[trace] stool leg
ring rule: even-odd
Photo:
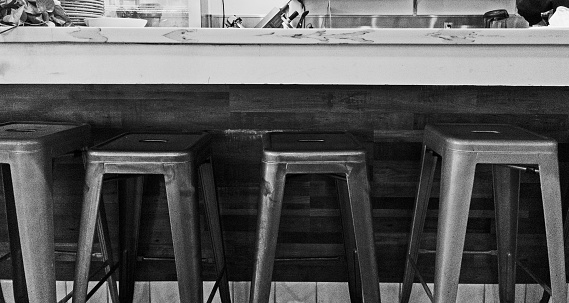
[[[434,303],[455,303],[456,301],[461,264],[473,184],[475,169],[475,156],[464,153],[452,152],[444,156],[442,163],[442,174],[440,190],[440,201],[437,236],[437,247],[434,282],[435,286],[434,295]]]
[[[168,164],[164,165],[165,171],[165,183],[172,235],[180,298],[180,302],[203,302],[203,288],[201,278],[201,257],[198,203],[196,189],[195,171],[188,162],[178,164]]]
[[[351,302],[362,302],[362,291],[359,269],[357,265],[357,260],[356,253],[357,253],[355,241],[353,219],[351,215],[351,210],[349,200],[349,195],[347,183],[345,180],[340,180],[336,179],[336,186],[338,190],[338,194],[343,230],[344,247],[347,267],[348,271],[348,283]]]
[[[84,198],[82,208],[78,244],[77,256],[75,270],[73,298],[73,303],[85,303],[88,289],[88,281],[91,258],[92,249],[98,214],[104,169],[102,164],[96,164],[88,163],[86,171],[84,194]]]
[[[351,168],[346,176],[350,198],[350,205],[352,214],[356,247],[356,257],[358,262],[360,277],[359,277],[362,284],[363,298],[364,302],[380,302],[379,284],[377,262],[375,252],[375,245],[373,229],[372,210],[370,200],[370,190],[368,180],[366,163],[357,163],[351,164]]]
[[[132,177],[119,180],[119,209],[121,221],[119,230],[120,234],[121,257],[120,274],[120,290],[119,294],[120,298],[120,302],[133,302],[138,243],[140,219],[142,201],[144,176],[134,176]]]
[[[515,295],[517,248],[517,239],[518,219],[519,197],[520,171],[503,166],[497,165],[492,165],[496,222],[496,227],[498,254],[499,280],[499,290],[500,302],[509,303],[515,302]]]
[[[4,163],[0,168],[2,172],[1,176],[2,178],[6,208],[10,246],[10,257],[12,265],[12,274],[14,298],[16,302],[22,303],[29,302],[27,292],[23,262],[18,227],[18,221],[16,212],[10,166]]]
[[[31,302],[56,302],[54,242],[53,205],[51,187],[51,177],[52,159],[46,154],[38,153],[15,154],[11,172],[14,188],[14,194],[22,254],[29,300]]]
[[[216,270],[218,277],[221,277],[219,288],[220,298],[223,303],[230,303],[231,301],[229,287],[224,250],[222,230],[220,220],[219,207],[217,197],[212,165],[211,162],[206,162],[200,166],[200,179],[203,191],[204,198],[205,214],[206,220],[208,224],[213,248]]]
[[[286,164],[278,163],[267,163],[263,162],[261,167],[262,181],[260,188],[257,221],[256,242],[253,271],[250,293],[250,303],[265,303],[269,301],[272,276],[278,232],[280,220],[286,175]]]
[[[99,209],[99,214],[97,218],[96,228],[100,247],[103,258],[104,266],[106,274],[110,273],[112,268],[114,264],[114,260],[113,255],[108,227],[104,202],[101,202]],[[119,303],[119,295],[115,279],[113,273],[107,278],[107,282],[110,296],[113,303]]]
[[[406,260],[405,270],[401,296],[401,303],[408,303],[410,298],[415,274],[414,268],[410,262],[417,263],[418,255],[418,251],[420,247],[422,234],[427,212],[428,205],[432,187],[433,180],[438,158],[432,151],[428,151],[425,145],[423,147],[422,160],[420,176],[415,203],[412,222],[412,227],[409,238],[409,244]]]
[[[561,202],[561,195],[559,181],[559,172],[557,154],[547,156],[543,155],[539,165],[541,189],[545,223],[545,229],[547,242],[551,284],[553,302],[567,302],[567,289],[565,271],[565,263],[563,239],[563,228]]]

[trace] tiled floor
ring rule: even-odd
[[[344,303],[349,302],[348,288],[347,283],[326,282],[273,282],[270,303]],[[134,302],[141,303],[179,303],[177,288],[177,282],[137,282],[135,289],[135,297]],[[498,287],[494,284],[485,285],[481,284],[460,284],[457,302],[466,303],[498,303]],[[541,297],[542,291],[539,285],[529,284],[527,285],[517,285],[516,292],[517,296],[516,303],[537,303]],[[400,283],[381,283],[380,287],[382,303],[394,303],[399,301]],[[233,303],[244,303],[248,302],[250,282],[231,282],[231,293]],[[413,287],[411,302],[430,302],[420,285],[416,283]],[[105,287],[103,287],[90,299],[89,303],[111,303]],[[72,288],[74,282],[57,281],[58,299],[63,298]],[[12,284],[9,279],[0,281],[6,302],[14,302],[11,288]],[[204,282],[204,299],[208,297],[214,282]],[[217,294],[214,302],[221,303]],[[90,288],[97,283],[92,282]]]

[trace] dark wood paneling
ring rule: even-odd
[[[450,122],[512,123],[558,139],[559,145],[564,198],[567,191],[569,127],[569,88],[551,87],[315,86],[277,85],[1,85],[0,121],[33,120],[85,122],[92,125],[95,141],[101,141],[127,129],[209,131],[214,135],[213,146],[214,166],[224,229],[230,278],[234,280],[248,280],[250,276],[255,228],[262,136],[267,130],[348,130],[364,143],[368,151],[376,243],[382,281],[401,281],[405,251],[419,170],[422,130],[427,123]],[[279,242],[274,278],[278,280],[345,281],[341,227],[334,181],[324,176],[297,176],[288,178]],[[55,160],[54,183],[56,238],[59,247],[73,248],[77,240],[83,177],[82,158],[62,157]],[[146,179],[141,234],[140,253],[148,257],[171,258],[173,254],[164,187],[160,177],[154,176]],[[534,176],[523,175],[520,227],[520,254],[543,274],[546,263],[538,178]],[[481,166],[477,172],[466,244],[468,249],[492,249],[496,244],[489,168]],[[496,283],[495,259],[487,256],[465,256],[461,281],[473,283]],[[141,261],[137,275],[139,279],[158,280],[176,279],[172,261]],[[105,184],[104,196],[113,237],[118,235],[117,185],[112,183]],[[424,245],[432,248],[435,242],[438,178],[433,189]],[[204,253],[204,278],[214,279],[209,241],[204,228],[202,237]],[[71,280],[73,264],[68,258],[58,263],[58,278]],[[428,280],[432,280],[433,256],[423,256],[420,266]],[[3,226],[0,230],[0,250],[7,251],[7,230]],[[5,226],[5,211],[1,208],[0,225]],[[308,262],[302,257],[321,258],[315,262]],[[9,277],[9,270],[3,270],[0,277]],[[528,277],[520,273],[520,280],[527,281]]]

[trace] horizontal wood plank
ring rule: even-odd
[[[375,237],[382,282],[400,282],[420,167],[423,128],[428,123],[509,123],[558,139],[564,209],[566,210],[569,179],[569,116],[568,87],[388,86],[266,85],[0,85],[0,121],[33,120],[83,122],[91,124],[94,142],[100,142],[121,132],[132,130],[151,130],[210,131],[213,136],[213,159],[231,280],[250,280],[259,189],[262,136],[269,130],[349,130],[362,142],[367,150]],[[345,281],[340,213],[334,180],[323,176],[299,176],[288,176],[279,235],[278,260],[275,270],[275,279],[293,281]],[[173,255],[171,234],[163,178],[153,176],[146,179],[140,233],[140,260],[137,278],[144,280],[175,280],[175,269],[170,259]],[[54,160],[54,214],[57,245],[72,251],[76,245],[83,187],[84,170],[81,157],[65,156]],[[520,209],[519,254],[543,275],[547,268],[539,180],[536,175],[522,174]],[[490,167],[480,165],[476,175],[466,246],[475,249],[492,249],[495,244],[495,225]],[[487,257],[476,258],[469,256],[464,261],[461,279],[466,282],[485,283],[495,281],[495,261]],[[118,203],[116,182],[106,182],[103,192],[114,248],[118,248]],[[439,180],[436,176],[426,224],[424,244],[428,247],[435,243]],[[202,224],[202,235],[205,279],[214,279],[208,231]],[[58,278],[70,278],[73,273],[73,255],[58,258]],[[8,252],[5,213],[1,199],[0,206],[0,252]],[[428,281],[432,281],[432,260],[427,256],[423,267]],[[9,266],[1,265],[0,278],[10,278]],[[523,274],[519,274],[519,281],[529,280]],[[309,258],[322,258],[311,264]],[[166,258],[162,262],[151,258]]]

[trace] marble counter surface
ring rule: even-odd
[[[277,30],[273,29],[207,29],[185,28],[94,28],[80,27],[68,28],[22,27],[1,33],[0,83],[79,84],[309,84],[368,85],[490,85],[527,86],[569,86],[569,30],[559,29],[314,29]]]
[[[412,44],[416,45],[425,44],[553,44],[560,45],[569,44],[569,30],[557,28],[523,29],[364,29],[231,29],[205,28],[104,28],[82,27],[54,28],[40,27],[20,27],[0,34],[0,42],[47,42],[112,43],[201,44],[303,44]]]

